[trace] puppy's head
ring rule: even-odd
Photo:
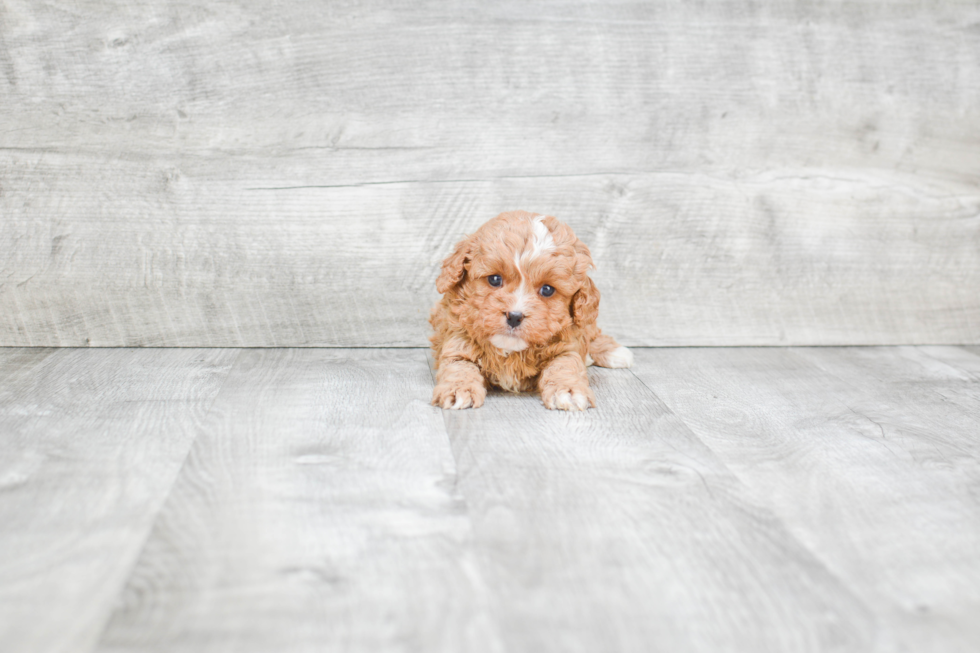
[[[588,247],[578,239],[570,228],[552,217],[517,211],[500,214],[457,245],[454,252],[444,262],[436,285],[440,293],[448,293],[464,327],[473,339],[489,343],[505,353],[547,344],[563,329],[574,323],[583,326],[595,323],[600,295],[586,273],[593,264]]]

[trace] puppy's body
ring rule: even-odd
[[[596,404],[589,386],[585,367],[592,362],[604,367],[629,367],[633,355],[596,327],[599,293],[586,272],[593,266],[589,250],[566,225],[553,218],[520,211],[499,215],[456,246],[454,253],[444,262],[436,287],[444,295],[429,317],[435,332],[431,339],[438,372],[432,403],[447,408],[479,407],[485,399],[487,383],[515,392],[540,390],[545,407],[580,411]]]

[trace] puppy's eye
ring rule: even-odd
[[[544,285],[539,290],[540,294],[544,297],[550,297],[555,293],[555,289],[549,285]]]
[[[501,275],[494,274],[487,277],[488,283],[494,287],[498,287],[502,286],[503,282]]]

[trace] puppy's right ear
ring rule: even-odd
[[[436,281],[436,286],[439,293],[444,294],[460,283],[465,275],[465,266],[469,261],[472,255],[472,238],[468,237],[457,244],[453,253],[449,257],[445,259],[442,265],[442,270]]]

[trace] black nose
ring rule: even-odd
[[[520,325],[524,317],[523,313],[517,312],[509,312],[507,315],[507,323],[511,328],[515,328]]]

